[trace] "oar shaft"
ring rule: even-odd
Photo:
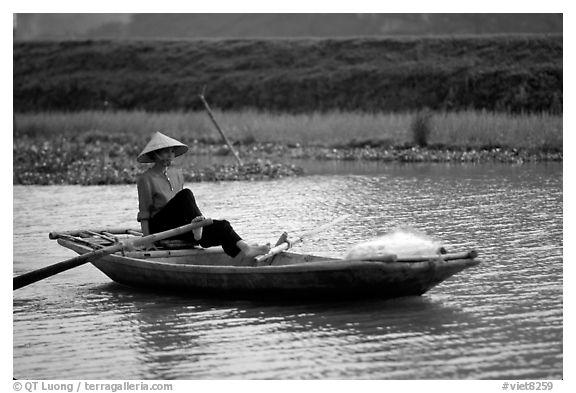
[[[74,257],[65,261],[61,262],[32,271],[13,278],[13,290],[19,289],[33,283],[52,276],[62,272],[79,266],[89,261],[90,259],[95,260],[101,257],[121,250],[125,246],[122,244],[119,244],[101,249],[85,254]]]
[[[13,278],[13,289],[16,290],[33,283],[81,265],[91,260],[95,260],[102,257],[119,251],[128,246],[139,246],[175,236],[188,232],[193,229],[212,224],[212,219],[205,219],[205,220],[188,224],[183,226],[166,231],[153,234],[124,243],[120,243],[84,254],[72,258],[52,265],[17,276]]]

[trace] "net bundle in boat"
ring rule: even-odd
[[[433,239],[429,236],[416,230],[409,228],[396,229],[382,236],[363,242],[357,244],[351,247],[346,254],[345,259],[352,260],[362,260],[381,259],[394,254],[398,258],[424,257],[442,253],[444,249],[441,243]]]

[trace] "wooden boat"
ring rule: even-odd
[[[138,250],[109,254],[90,262],[115,282],[133,287],[194,293],[203,292],[221,294],[240,293],[257,294],[262,293],[294,296],[311,294],[343,297],[372,296],[387,298],[416,295],[421,295],[453,275],[480,262],[475,251],[400,260],[391,255],[377,260],[348,260],[288,252],[279,253],[258,266],[241,266],[240,262],[226,255],[220,247],[205,249],[194,248],[184,242],[173,240],[157,242],[155,250]],[[57,240],[59,244],[80,254],[84,254],[141,235],[137,230],[94,230],[51,233],[50,237]]]

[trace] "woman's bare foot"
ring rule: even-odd
[[[237,244],[241,251],[237,256],[236,259],[239,260],[241,265],[249,265],[253,264],[255,256],[263,255],[269,252],[270,248],[270,244],[261,245],[255,244],[249,244],[242,240],[240,240]]]
[[[199,227],[199,228],[192,229],[192,232],[195,240],[197,241],[201,240],[203,232],[203,227]],[[191,220],[192,224],[193,223],[197,222],[202,221],[206,218],[202,216],[198,216]]]
[[[244,255],[244,257],[249,258],[253,258],[257,256],[267,254],[270,250],[270,243],[263,245],[253,245],[251,244],[243,250],[242,251]]]

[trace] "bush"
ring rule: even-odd
[[[421,147],[426,147],[428,144],[429,138],[432,132],[432,120],[431,122],[432,113],[427,108],[416,113],[410,127],[411,129],[414,144]]]

